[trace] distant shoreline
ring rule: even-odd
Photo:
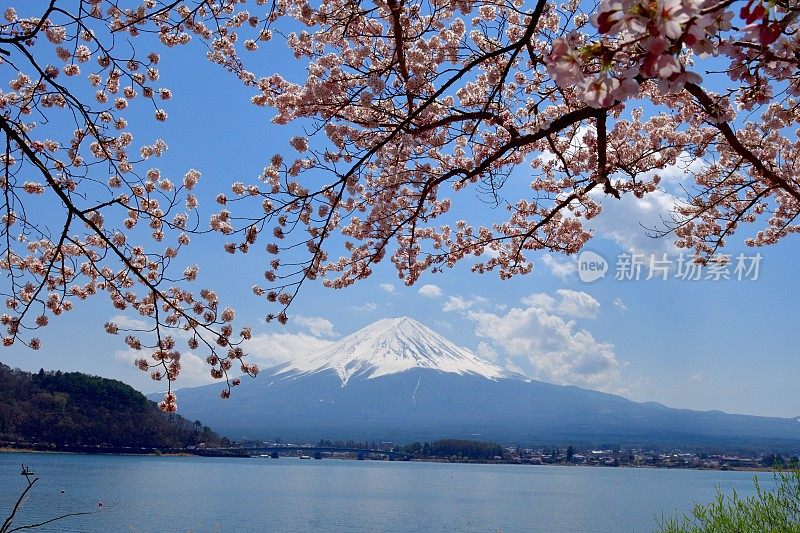
[[[406,461],[382,459],[359,459],[355,457],[338,456],[334,457],[323,457],[323,460],[357,461],[404,462],[448,464],[480,464],[551,467],[615,468],[636,469],[679,470],[718,471],[752,472],[757,473],[774,473],[791,470],[790,468],[746,467],[728,467],[722,468],[700,467],[690,468],[682,466],[669,467],[652,465],[626,465],[610,466],[586,464],[558,463],[547,463],[537,464],[502,461],[451,461],[446,458],[433,458],[427,459],[417,458]],[[27,448],[20,448],[0,447],[0,454],[11,453],[85,455],[132,456],[159,457],[186,457],[215,458],[224,457],[234,458],[269,459],[255,455],[215,455],[199,453],[192,453],[192,451],[178,452],[144,452],[140,453],[96,450],[89,451],[38,450]],[[298,455],[284,455],[279,458],[300,459]]]
[[[161,456],[196,456],[196,454],[185,452],[146,452],[138,453],[134,452],[102,451],[84,451],[50,450],[41,450],[26,448],[20,448],[0,447],[0,453],[18,453],[41,454],[87,455],[103,455],[126,456],[150,456],[154,457]]]

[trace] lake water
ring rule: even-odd
[[[0,516],[5,517],[26,482],[19,472],[22,461],[40,477],[16,524],[21,525],[69,512],[102,509],[93,515],[68,518],[40,530],[94,532],[279,531],[370,532],[445,531],[482,532],[601,532],[652,531],[656,524],[652,515],[688,512],[694,502],[708,502],[714,497],[716,485],[728,493],[734,488],[742,496],[753,494],[752,474],[743,472],[509,465],[494,465],[254,458],[249,459],[0,453]],[[773,487],[772,474],[759,474],[763,487]]]

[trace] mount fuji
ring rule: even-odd
[[[191,419],[200,419],[219,432],[233,438],[272,438],[308,442],[324,438],[405,442],[446,437],[475,438],[532,444],[617,444],[623,446],[674,446],[777,449],[796,452],[800,445],[800,420],[670,408],[656,403],[637,403],[619,396],[575,387],[549,384],[504,369],[455,344],[410,317],[381,319],[326,347],[261,372],[256,380],[244,380],[227,401],[219,398],[220,384],[179,390],[177,394],[180,413]]]
[[[456,345],[415,320],[407,317],[381,319],[344,338],[331,346],[302,356],[281,366],[274,375],[295,378],[333,370],[342,381],[342,387],[346,386],[351,377],[371,379],[407,371],[415,368],[433,370],[445,373],[480,376],[492,380],[507,378],[526,378],[518,374],[514,374],[476,356],[469,351]]]

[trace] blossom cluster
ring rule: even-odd
[[[266,318],[286,322],[286,310],[305,281],[321,279],[324,285],[338,289],[370,276],[376,263],[391,260],[404,282],[413,284],[425,270],[437,272],[465,260],[475,272],[497,271],[502,278],[533,272],[530,253],[541,249],[575,254],[591,237],[583,222],[603,214],[599,195],[643,197],[662,188],[660,174],[688,156],[696,160],[687,189],[699,191],[677,203],[664,233],[673,232],[678,245],[710,255],[744,224],[765,220],[765,229],[746,239],[749,245],[769,244],[799,230],[792,222],[800,209],[800,193],[787,162],[797,160],[798,142],[784,132],[799,121],[795,99],[773,100],[777,89],[789,96],[800,95],[796,7],[786,2],[691,0],[604,0],[589,14],[578,0],[558,5],[542,1],[529,4],[518,1],[381,3],[368,12],[345,0],[324,0],[317,5],[280,1],[264,12],[243,4],[231,10],[225,33],[208,38],[214,52],[208,55],[257,91],[250,102],[268,109],[276,125],[301,124],[310,135],[292,137],[252,183],[238,182],[216,198],[222,209],[211,218],[211,228],[229,238],[224,249],[230,253],[248,252],[260,238],[267,254],[266,284],[255,284],[252,292],[283,308]],[[285,44],[309,74],[299,81],[280,72],[257,74],[246,69],[249,54],[278,49],[274,35],[285,35]],[[480,214],[465,210],[457,198],[472,194],[500,209]],[[529,194],[507,198],[504,185],[528,177]],[[758,107],[764,122],[737,123],[737,117]],[[733,80],[736,86],[724,95],[714,90]],[[530,164],[527,177],[514,169]]]
[[[191,8],[174,4],[165,10],[155,1],[90,1],[73,7],[21,2],[3,11],[0,32],[4,45],[3,65],[7,86],[0,94],[0,129],[5,137],[0,184],[2,189],[3,247],[0,268],[8,274],[2,289],[6,310],[2,317],[4,347],[21,343],[38,350],[42,342],[29,334],[93,295],[106,294],[114,310],[138,315],[142,327],[128,327],[110,322],[104,326],[107,334],[123,334],[130,349],[144,353],[134,364],[153,378],[170,382],[170,390],[160,407],[171,412],[176,406],[171,384],[181,373],[181,353],[175,339],[185,339],[189,350],[204,348],[216,358],[210,373],[226,380],[226,391],[239,382],[226,372],[235,360],[246,374],[256,375],[258,367],[245,362],[241,345],[250,330],[233,331],[234,309],[222,308],[211,290],[192,291],[190,284],[198,279],[198,265],[180,266],[180,255],[200,229],[197,198],[194,193],[202,174],[193,168],[177,178],[164,174],[154,162],[168,150],[163,139],[138,139],[136,120],[148,115],[157,122],[168,121],[167,106],[174,94],[160,83],[161,48],[191,42],[189,32],[202,36],[212,35],[202,21],[223,18],[238,2],[224,2],[224,9],[201,4]],[[28,205],[34,195],[56,208],[49,214]],[[50,234],[54,212],[64,226]],[[159,38],[145,42],[138,36],[150,32]]]
[[[579,87],[579,97],[592,107],[607,108],[638,94],[642,80],[655,79],[662,92],[679,92],[687,83],[700,84],[704,80],[699,73],[690,69],[693,56],[704,57],[726,55],[735,61],[739,59],[742,47],[735,44],[740,37],[755,50],[775,44],[781,38],[786,41],[779,46],[786,48],[796,27],[796,15],[781,8],[781,3],[769,4],[762,1],[749,0],[738,12],[745,24],[738,33],[733,28],[734,13],[730,8],[731,3],[712,0],[603,0],[590,20],[597,30],[598,38],[574,31],[566,36],[554,39],[547,62],[549,72],[560,88]],[[731,68],[732,79],[738,79],[737,69]]]
[[[665,229],[681,247],[709,257],[745,227],[747,245],[769,245],[800,230],[800,189],[798,185],[800,84],[799,7],[783,0],[602,0],[593,13],[584,11],[588,3],[509,0],[380,1],[369,9],[348,0],[222,0],[218,1],[92,0],[79,12],[51,8],[30,16],[28,3],[6,10],[0,32],[11,56],[6,60],[8,92],[0,92],[0,127],[8,139],[0,185],[8,194],[2,210],[7,246],[0,265],[7,273],[4,346],[95,294],[105,292],[116,310],[136,312],[146,323],[139,329],[109,322],[106,332],[124,335],[130,349],[145,352],[136,365],[156,379],[174,380],[180,374],[180,352],[169,339],[185,339],[189,350],[205,350],[212,377],[226,380],[225,397],[238,382],[229,372],[257,373],[242,350],[250,330],[233,328],[236,315],[211,288],[192,289],[202,270],[182,254],[192,240],[216,233],[228,254],[263,252],[265,266],[251,292],[277,308],[265,317],[285,325],[288,309],[307,280],[340,289],[370,276],[378,262],[390,261],[406,284],[464,262],[476,273],[496,271],[502,279],[535,271],[531,258],[539,250],[576,254],[592,236],[585,223],[602,215],[602,196],[641,198],[665,189],[660,176],[685,167],[687,175],[671,188],[688,192],[675,205]],[[149,34],[163,52],[197,42],[204,57],[238,78],[251,92],[251,105],[266,109],[274,124],[296,126],[258,174],[216,190],[215,212],[200,221],[199,170],[170,177],[153,162],[167,150],[164,140],[137,140],[132,114],[144,111],[157,122],[167,121],[173,92],[161,82],[159,51],[134,49]],[[63,206],[64,231],[51,235],[24,203],[46,197]],[[288,53],[300,66],[281,73],[256,56]],[[176,399],[168,395],[161,407],[172,411]]]

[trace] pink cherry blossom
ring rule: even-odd
[[[670,39],[677,39],[683,32],[682,25],[688,21],[692,15],[688,10],[688,6],[694,6],[693,2],[684,4],[683,0],[658,0],[658,8],[657,25],[663,35]]]
[[[0,214],[9,235],[0,254],[7,311],[0,318],[4,346],[40,346],[32,331],[73,310],[76,304],[104,294],[111,312],[133,314],[137,321],[109,321],[104,328],[139,353],[136,366],[168,386],[181,379],[182,361],[174,340],[178,335],[208,363],[210,376],[224,381],[223,397],[240,379],[229,372],[257,373],[242,344],[253,335],[213,287],[206,287],[190,245],[223,235],[219,253],[262,254],[257,273],[251,293],[262,300],[270,327],[287,323],[289,309],[310,282],[338,289],[370,277],[379,263],[389,262],[406,285],[462,262],[476,273],[495,272],[501,279],[535,273],[532,256],[541,251],[575,254],[592,238],[583,223],[604,214],[594,193],[642,198],[659,188],[658,174],[685,151],[700,161],[682,185],[694,194],[678,207],[675,223],[664,228],[680,245],[707,257],[742,233],[748,246],[770,245],[800,231],[800,196],[796,176],[800,50],[797,16],[790,3],[744,0],[734,2],[603,0],[590,15],[584,3],[379,2],[368,7],[343,0],[273,3],[268,8],[259,0],[160,2],[133,0],[129,3],[91,1],[47,11],[46,3],[15,1],[3,13],[5,88],[0,94],[0,129],[6,137],[0,184],[11,199]],[[168,144],[143,132],[177,136],[167,120],[182,92],[161,86],[181,73],[158,69],[193,68],[192,61],[212,61],[249,91],[244,103],[284,133],[257,173],[201,182],[198,162],[186,160],[182,170],[158,170]],[[505,207],[477,216],[470,197],[488,195]],[[274,51],[286,47],[295,60],[290,67],[271,61]],[[178,407],[171,388],[160,407],[172,411]],[[511,176],[529,176],[529,182],[510,191]],[[50,227],[55,219],[66,221],[63,228]]]
[[[603,108],[611,106],[615,100],[614,96],[614,92],[619,88],[620,84],[619,80],[604,74],[592,79],[588,79],[584,85],[583,96],[584,101],[590,106],[598,108]]]
[[[567,86],[582,82],[584,77],[582,70],[582,65],[577,53],[563,38],[559,38],[553,41],[552,51],[548,59],[548,68],[554,80],[557,84]]]

